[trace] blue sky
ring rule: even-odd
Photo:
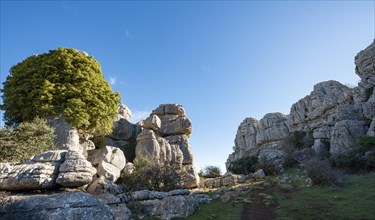
[[[359,80],[354,71],[354,56],[374,40],[374,1],[265,1],[203,1],[180,1],[176,2],[162,1],[129,2],[113,1],[1,1],[1,34],[0,83],[5,80],[11,66],[34,54],[43,53],[59,47],[75,48],[87,52],[100,62],[106,79],[111,82],[112,89],[121,93],[123,103],[127,105],[137,117],[147,114],[161,103],[178,103],[184,105],[188,116],[194,125],[191,140],[197,169],[207,165],[218,165],[224,169],[224,163],[234,144],[234,139],[238,126],[243,119],[250,116],[259,119],[268,112],[281,112],[287,115],[292,104],[310,93],[314,84],[326,80],[335,79],[345,84],[356,85]]]

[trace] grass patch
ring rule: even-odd
[[[371,173],[364,175],[351,175],[347,177],[347,181],[345,185],[341,187],[317,186],[307,188],[303,182],[304,181],[294,181],[298,188],[287,193],[281,193],[280,191],[275,195],[278,199],[279,206],[277,210],[278,218],[282,220],[285,219],[331,219],[375,219],[375,173]]]
[[[222,202],[218,200],[214,200],[209,204],[201,204],[200,207],[199,211],[185,219],[192,220],[204,220],[213,219],[217,220],[240,219],[242,209],[243,205],[242,203],[234,204],[236,203],[222,203]]]

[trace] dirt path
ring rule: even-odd
[[[275,210],[277,206],[276,204],[272,204],[272,203],[268,205],[265,204],[265,195],[271,195],[274,193],[275,189],[273,187],[262,190],[256,190],[253,195],[252,199],[253,203],[247,203],[243,205],[243,209],[241,215],[241,220],[271,220],[276,219],[277,216]]]

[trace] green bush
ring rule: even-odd
[[[235,174],[242,174],[246,175],[255,172],[255,166],[258,161],[258,157],[256,156],[248,156],[236,160],[231,163],[228,169],[231,172]]]
[[[261,162],[263,163],[258,162],[255,166],[255,170],[257,170],[262,169],[268,177],[269,176],[276,175],[278,174],[278,170],[276,165],[272,163],[268,162]]]
[[[37,117],[33,121],[29,122],[24,122],[20,123],[18,127],[14,129],[12,128],[0,128],[0,162],[23,162],[28,160],[31,156],[53,149],[53,144],[55,136],[53,128],[48,126],[46,120]]]
[[[310,147],[314,144],[314,140],[311,132],[299,131],[294,131],[294,132],[290,134],[289,138],[287,140],[294,148],[299,149]]]
[[[357,140],[360,150],[365,151],[375,150],[375,137],[364,135],[366,136],[360,136]]]
[[[100,64],[92,57],[80,51],[74,49],[58,48],[47,53],[31,56],[11,68],[10,73],[3,85],[2,93],[3,103],[0,107],[4,111],[4,118],[7,125],[16,127],[20,122],[30,121],[37,116],[45,118],[52,116],[64,115],[70,124],[83,131],[98,135],[103,135],[111,132],[112,123],[115,116],[120,98],[118,93],[114,93],[107,82],[102,75]]]
[[[200,176],[206,178],[213,178],[220,177],[221,175],[221,171],[220,167],[216,166],[208,165],[210,166],[205,166],[204,168],[200,170],[199,175]]]
[[[130,174],[123,174],[118,181],[119,184],[121,184],[125,192],[129,192],[148,189],[149,190],[165,191],[169,191],[180,187],[183,179],[183,175],[181,171],[177,168],[171,165],[160,165],[151,163],[144,159],[134,159],[134,171]]]
[[[313,159],[305,164],[305,168],[307,172],[307,174],[311,179],[313,183],[313,185],[340,185],[342,182],[343,178],[343,174],[337,170],[335,170],[330,166],[329,162],[325,160],[321,160]]]

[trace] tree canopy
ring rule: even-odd
[[[111,132],[112,121],[116,114],[117,107],[120,102],[120,97],[119,93],[114,93],[102,74],[100,64],[92,57],[83,52],[75,49],[59,48],[46,53],[38,55],[33,55],[12,67],[1,91],[3,94],[3,104],[0,108],[4,111],[4,118],[8,126],[16,126],[20,123],[26,121],[30,121],[37,116],[46,118],[52,116],[64,116],[67,120],[71,124],[81,131],[102,135]]]

